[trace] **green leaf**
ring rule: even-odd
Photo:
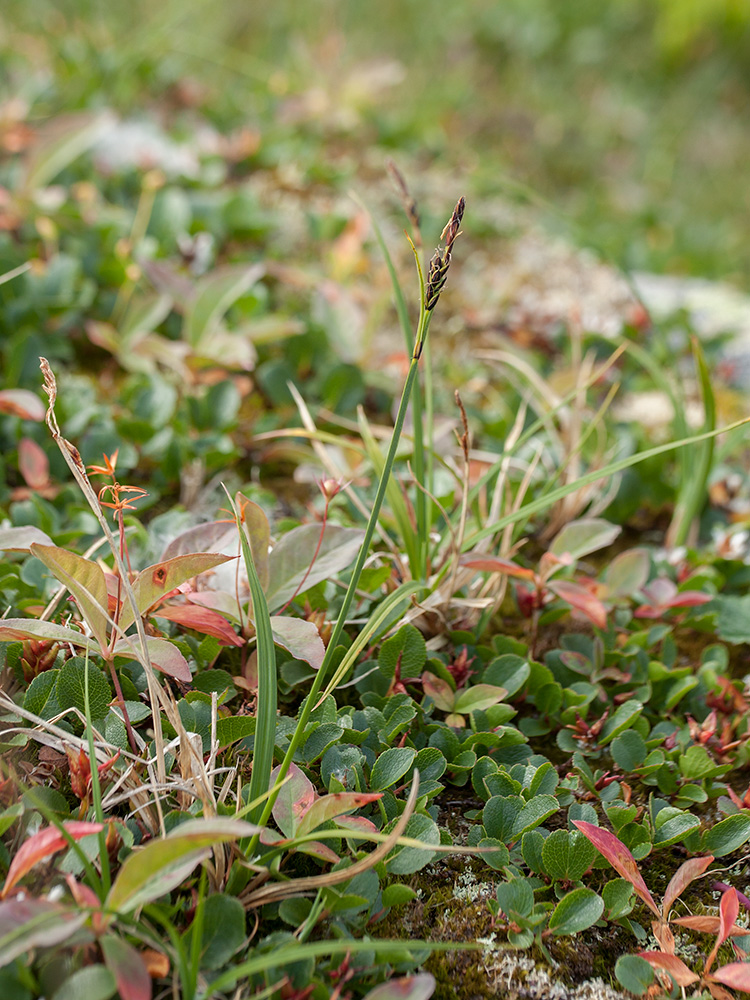
[[[309,524],[293,529],[282,537],[271,551],[268,564],[269,580],[266,595],[269,608],[274,611],[284,605],[302,585],[307,590],[324,580],[330,579],[349,566],[359,551],[364,535],[360,529],[348,528],[330,524],[326,525],[321,542],[321,530],[317,524]],[[320,540],[317,557],[312,561]]]
[[[542,794],[553,794],[557,788],[559,783],[559,777],[556,770],[551,762],[547,761],[536,768],[528,788],[530,795],[535,796]]]
[[[648,580],[651,562],[650,555],[647,550],[639,548],[633,548],[618,554],[607,567],[603,575],[603,582],[606,588],[605,599],[612,600],[630,597],[642,588]]]
[[[521,689],[530,677],[531,669],[527,660],[515,654],[504,654],[492,660],[486,668],[481,679],[486,683],[504,688],[507,692],[506,697],[511,697]]]
[[[647,755],[647,747],[643,738],[636,730],[628,729],[613,739],[610,750],[613,759],[619,768],[627,774],[644,762]]]
[[[454,711],[460,713],[467,713],[488,708],[503,700],[507,693],[504,688],[497,687],[487,684],[477,684],[465,690],[459,695],[454,704]]]
[[[579,933],[594,924],[602,915],[604,908],[604,902],[593,890],[581,887],[570,892],[558,903],[550,918],[548,927],[556,935],[569,935]]]
[[[45,671],[33,678],[26,692],[23,703],[23,708],[45,720],[51,718],[59,713],[59,707],[56,696],[56,686],[59,670],[55,669]]]
[[[180,825],[165,838],[151,841],[144,847],[136,850],[125,859],[106,900],[106,908],[117,913],[128,913],[158,898],[180,884],[199,862],[209,856],[213,845],[257,834],[258,827],[242,821],[225,818],[215,818],[210,820],[191,820]]]
[[[668,689],[664,701],[664,706],[667,711],[672,711],[681,700],[689,693],[697,687],[699,683],[699,678],[690,676],[682,678],[675,681]]]
[[[435,855],[434,851],[429,850],[429,845],[440,845],[440,833],[437,826],[431,818],[423,814],[415,814],[410,817],[403,835],[421,842],[428,846],[421,848],[401,846],[396,846],[386,859],[386,870],[393,875],[403,875],[412,874],[431,862]],[[389,833],[395,824],[395,819],[384,828],[383,833]]]
[[[593,863],[597,856],[596,849],[581,832],[559,829],[552,832],[544,841],[541,852],[543,872],[552,878],[560,880],[578,881]]]
[[[544,836],[540,831],[535,829],[524,834],[522,840],[522,852],[524,860],[531,871],[535,874],[541,874],[545,871],[542,859],[542,851],[545,840]]]
[[[682,840],[691,832],[700,828],[700,819],[692,814],[668,807],[659,812],[656,817],[653,841],[654,847],[665,847]]]
[[[390,907],[403,905],[417,898],[417,892],[408,886],[399,883],[395,883],[386,887],[382,893],[382,901],[384,906]]]
[[[606,883],[602,890],[602,896],[608,920],[613,921],[631,912],[633,907],[633,900],[634,888],[630,882],[623,878],[617,878]]]
[[[531,914],[534,904],[533,890],[529,879],[515,878],[507,882],[499,884],[496,888],[496,897],[503,913],[512,920],[519,918],[523,919]]]
[[[560,808],[556,797],[549,795],[538,795],[525,805],[515,819],[512,831],[513,840],[518,839],[527,831],[539,825]]]
[[[722,857],[735,851],[750,839],[750,814],[744,812],[729,816],[715,825],[703,835],[701,842],[701,849],[717,857]]]
[[[112,695],[109,683],[101,670],[89,662],[87,667],[85,659],[77,656],[66,661],[58,672],[55,693],[60,710],[76,708],[85,715],[85,683],[87,668],[88,672],[90,711],[91,719],[101,719],[106,716]]]
[[[419,676],[426,661],[426,643],[423,635],[415,626],[408,624],[401,627],[395,635],[385,641],[382,645],[378,659],[378,667],[383,674],[390,679],[394,676],[397,664],[400,665],[400,673],[402,677],[415,677]]]
[[[117,984],[113,973],[102,964],[94,964],[81,969],[71,975],[52,996],[52,1000],[107,1000],[114,995],[117,990]]]
[[[0,967],[4,966],[35,948],[51,948],[69,939],[88,919],[88,913],[75,911],[43,899],[23,898],[18,897],[0,903]]]
[[[255,733],[256,721],[254,717],[244,716],[234,716],[218,719],[216,729],[220,748],[224,748]]]
[[[196,348],[206,343],[211,336],[218,330],[220,322],[227,310],[261,278],[266,270],[263,264],[240,265],[215,268],[197,282],[193,298],[186,313],[183,330],[183,337],[187,343]]]
[[[583,556],[609,545],[616,539],[622,529],[618,526],[599,518],[582,518],[568,523],[553,540],[549,547],[549,551],[558,557],[566,554],[577,560]]]
[[[218,553],[192,553],[177,556],[150,566],[138,573],[132,583],[132,587],[139,613],[144,614],[168,593],[194,577],[225,563],[234,558]],[[119,625],[125,631],[134,621],[133,610],[129,600],[124,600]]]
[[[74,646],[86,649],[93,653],[100,653],[98,644],[77,630],[46,621],[34,619],[17,619],[5,618],[0,621],[0,642],[8,642],[21,641],[28,638],[49,640],[62,643],[69,643]]]
[[[370,786],[373,791],[385,790],[390,787],[406,774],[413,765],[416,754],[416,750],[406,747],[393,747],[380,754],[372,768],[370,779]]]
[[[650,964],[644,959],[637,955],[623,955],[618,958],[615,967],[615,975],[620,984],[629,992],[639,996],[645,993],[654,981],[654,971]]]
[[[716,631],[719,638],[726,642],[737,644],[750,642],[750,595],[720,595],[715,597],[710,606],[713,609],[718,609]]]
[[[513,838],[513,831],[514,825],[525,804],[523,799],[519,796],[493,795],[484,806],[482,821],[487,835],[504,843],[510,843]]]
[[[689,747],[679,758],[679,767],[683,777],[693,780],[699,780],[707,777],[714,773],[716,765],[703,746],[695,745]]]
[[[419,772],[421,781],[434,780],[441,778],[447,767],[447,763],[444,755],[437,747],[424,747],[418,752],[414,762],[414,766]]]
[[[90,627],[102,651],[106,651],[108,639],[108,595],[104,572],[98,564],[62,548],[34,543],[30,547],[30,552],[49,569],[59,582],[65,586],[77,601],[83,616]]]
[[[44,132],[40,142],[36,143],[31,155],[26,164],[23,188],[29,193],[46,186],[60,173],[97,142],[112,120],[111,112],[79,112],[54,119]]]
[[[635,699],[630,699],[619,706],[615,712],[605,723],[598,740],[599,745],[604,746],[625,730],[632,726],[643,710],[643,705]]]
[[[201,925],[200,969],[216,969],[225,966],[246,940],[245,925],[245,912],[241,902],[235,897],[220,893],[216,893],[206,898],[198,905],[202,912],[202,922],[195,918],[185,935],[187,949],[191,948],[195,926]]]
[[[481,855],[481,858],[487,865],[495,870],[502,871],[510,862],[510,854],[506,845],[496,838],[486,837],[479,840],[478,848],[492,848],[492,851]]]

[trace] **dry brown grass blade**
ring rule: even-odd
[[[205,815],[216,814],[211,786],[206,780],[202,757],[193,747],[171,694],[158,682],[150,659],[145,628],[118,545],[101,508],[98,497],[88,477],[87,471],[77,448],[62,436],[55,413],[57,390],[56,380],[48,361],[40,357],[40,366],[44,379],[44,387],[49,399],[46,417],[47,426],[83,494],[96,517],[113,554],[125,595],[133,610],[138,639],[138,658],[146,674],[152,710],[158,782],[163,785],[166,781],[166,765],[159,705],[163,707],[168,720],[180,737],[182,753],[190,754],[195,760],[195,795],[202,803]]]
[[[311,892],[347,881],[353,877],[370,869],[384,859],[398,842],[406,827],[416,805],[419,789],[419,772],[415,770],[411,790],[402,814],[389,837],[367,856],[345,869],[316,876],[306,877],[264,887],[242,894],[239,898],[247,909],[260,906],[304,893]]]

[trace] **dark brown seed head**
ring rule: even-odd
[[[441,239],[445,245],[437,248],[429,264],[425,293],[425,311],[431,311],[436,305],[447,278],[448,271],[450,264],[453,244],[460,232],[460,226],[465,207],[465,200],[462,196],[458,202],[449,221],[441,234]]]

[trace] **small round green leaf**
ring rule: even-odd
[[[714,857],[721,857],[731,853],[739,848],[750,839],[750,817],[745,812],[729,816],[718,823],[705,833],[701,842],[701,850],[714,855]]]
[[[392,747],[385,751],[378,757],[373,766],[370,779],[370,788],[374,791],[381,791],[390,787],[406,774],[411,767],[416,756],[416,751],[411,748]]]
[[[569,935],[579,933],[594,924],[602,915],[604,908],[604,902],[593,890],[586,888],[578,888],[567,894],[557,905],[550,918],[549,929],[556,935]]]
[[[642,995],[650,987],[654,980],[654,971],[648,962],[637,955],[623,955],[618,958],[615,967],[615,976],[624,988],[635,995]]]
[[[245,912],[241,902],[235,897],[218,893],[208,896],[200,905],[203,911],[202,917],[201,952],[200,968],[205,969],[217,969],[225,965],[242,945],[246,938],[245,927]],[[192,930],[196,925],[195,920],[186,936],[192,941]]]
[[[65,980],[58,990],[53,994],[53,1000],[107,1000],[115,994],[117,987],[114,975],[104,965],[96,964],[81,969]]]

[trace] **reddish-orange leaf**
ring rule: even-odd
[[[41,490],[49,484],[49,463],[45,452],[36,442],[28,438],[22,438],[18,446],[18,459],[19,469],[28,487],[34,490]]]
[[[718,944],[721,945],[728,937],[739,913],[739,902],[736,890],[733,887],[723,893],[720,903],[719,913],[720,921],[720,929],[718,939]]]
[[[46,409],[44,403],[32,391],[21,389],[6,389],[0,391],[0,412],[16,415],[22,418],[37,421],[44,420]]]
[[[175,604],[160,607],[152,613],[156,616],[170,620],[203,634],[214,636],[224,645],[241,646],[245,644],[245,640],[238,636],[224,617],[211,609],[192,604]]]
[[[499,572],[514,577],[533,580],[535,575],[533,570],[523,567],[511,560],[492,555],[467,553],[459,559],[462,566],[488,572]]]
[[[623,843],[612,833],[585,821],[574,821],[574,825],[580,830],[610,863],[620,875],[632,884],[636,892],[657,917],[661,918],[661,914],[641,875],[637,864],[631,853]]]
[[[564,601],[580,612],[596,626],[602,629],[606,629],[607,617],[607,609],[597,597],[584,587],[572,581],[564,580],[555,580],[548,583],[548,588]]]
[[[720,930],[721,922],[719,916],[699,915],[691,915],[686,917],[674,918],[671,922],[702,933],[714,934],[718,935]],[[728,937],[737,937],[750,935],[750,929],[739,926],[735,923],[729,930]]]
[[[740,962],[736,963],[731,963],[720,968],[715,971],[712,978],[734,989],[746,992],[750,992],[750,963],[746,962]]]
[[[4,898],[10,890],[32,867],[45,858],[67,847],[68,842],[56,827],[50,826],[36,833],[23,844],[12,860],[0,898]],[[66,831],[75,841],[84,837],[102,830],[104,824],[78,821],[70,821],[63,824]]]
[[[687,986],[699,980],[699,976],[693,972],[678,957],[660,952],[640,952],[639,955],[655,968],[664,970],[672,977],[677,985],[681,987]]]
[[[704,873],[706,869],[713,861],[714,857],[710,855],[691,859],[682,864],[670,881],[665,891],[663,901],[663,912],[666,919],[673,903],[690,883]]]
[[[121,1000],[152,1000],[152,984],[147,965],[138,951],[121,938],[114,935],[107,935],[102,938],[100,943],[105,963],[110,972],[114,975]]]

